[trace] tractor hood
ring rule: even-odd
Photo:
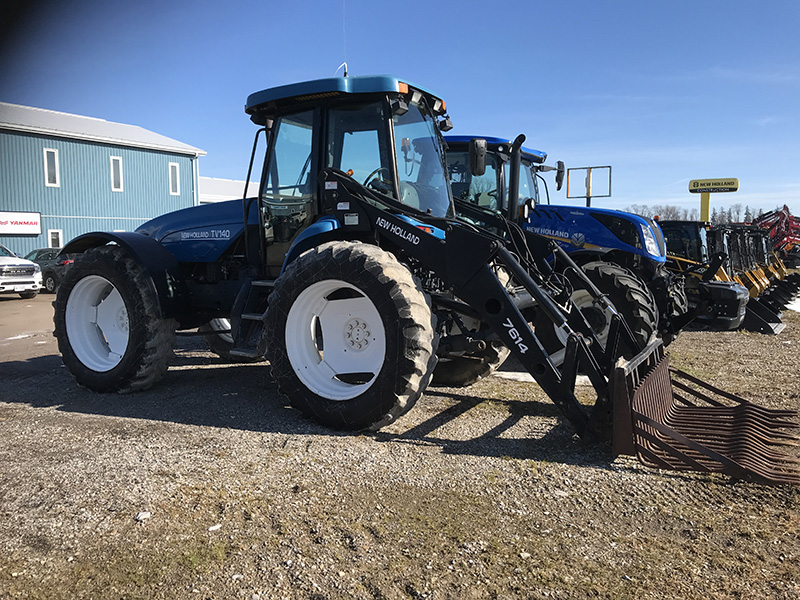
[[[232,200],[178,210],[155,218],[145,223],[136,229],[136,233],[150,237],[159,242],[173,254],[179,262],[214,262],[243,234],[243,209],[241,200]],[[250,204],[249,223],[258,224],[257,209],[257,201]]]
[[[610,209],[559,205],[544,205],[540,204],[530,211],[525,229],[555,239],[569,252],[580,249],[607,251],[621,249],[641,256],[655,262],[664,263],[666,259],[663,233],[654,221],[634,214]]]

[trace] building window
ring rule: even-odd
[[[58,152],[56,149],[44,148],[44,163],[45,185],[48,187],[60,187]]]
[[[170,195],[180,195],[179,164],[177,163],[169,163],[169,177]]]
[[[122,162],[122,158],[117,156],[110,156],[111,178],[111,187],[112,191],[119,192],[123,192],[123,181]]]
[[[62,239],[63,235],[62,230],[48,230],[49,246],[51,248],[61,248],[63,244],[62,243]]]

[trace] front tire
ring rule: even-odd
[[[390,254],[368,243],[330,242],[310,250],[293,262],[277,280],[270,296],[266,318],[267,354],[280,392],[305,415],[328,427],[348,430],[377,429],[394,421],[414,405],[429,383],[436,363],[435,321],[420,283]]]
[[[176,324],[173,319],[163,318],[154,286],[140,266],[128,256],[122,248],[115,245],[89,249],[72,267],[60,285],[54,306],[55,333],[63,361],[81,385],[98,392],[128,392],[148,389],[166,373],[174,345]]]
[[[46,291],[48,293],[55,293],[58,286],[58,283],[55,276],[52,272],[46,272],[43,276],[43,291]]]
[[[617,264],[601,261],[595,261],[583,265],[582,269],[598,289],[607,296],[630,328],[639,347],[644,347],[658,330],[658,311],[655,299],[645,283],[631,271]],[[570,277],[576,288],[572,295],[572,300],[584,315],[594,331],[601,344],[606,345],[611,323],[611,314],[595,305],[591,295],[587,290],[577,287],[579,279]],[[537,314],[535,332],[557,366],[562,365],[566,338],[560,330],[556,330],[550,320]]]

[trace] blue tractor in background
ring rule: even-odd
[[[525,136],[520,136],[513,142],[503,138],[447,135],[445,139],[448,145],[447,155],[454,197],[458,211],[476,218],[475,207],[498,212],[510,221],[518,223],[525,229],[553,240],[579,264],[599,289],[609,296],[616,307],[622,312],[639,340],[644,343],[656,332],[668,344],[691,319],[682,277],[673,275],[665,268],[666,258],[664,239],[661,230],[653,220],[630,213],[608,209],[550,204],[547,185],[541,173],[555,170],[557,189],[561,188],[565,167],[561,161],[556,168],[545,164],[547,153],[523,147]],[[576,290],[573,298],[601,336],[608,331],[610,316],[604,313],[580,290]],[[469,164],[470,145],[478,147],[477,156],[483,156],[477,175]],[[568,270],[564,275],[571,281],[575,278]],[[543,185],[545,194],[539,193]]]

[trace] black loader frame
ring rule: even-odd
[[[359,228],[374,235],[377,244],[395,253],[402,260],[438,277],[460,302],[463,313],[476,313],[515,355],[584,440],[614,439],[614,454],[636,454],[646,464],[657,467],[725,473],[738,479],[775,483],[800,483],[800,462],[773,449],[794,439],[782,429],[798,427],[795,411],[771,411],[716,389],[670,367],[661,340],[655,339],[644,348],[639,348],[625,322],[616,313],[606,347],[601,346],[581,312],[572,308],[568,293],[556,294],[547,280],[556,275],[546,259],[550,255],[574,268],[578,274],[583,272],[555,243],[495,217],[494,228],[507,230],[502,236],[462,220],[435,218],[413,211],[398,202],[360,186],[344,173],[329,169],[319,174],[325,190],[323,205],[344,222],[339,206],[359,213]],[[533,305],[567,334],[566,358],[560,368],[553,364],[524,313]],[[580,402],[575,391],[578,372],[587,376],[597,396],[591,407]],[[615,310],[584,274],[585,284],[600,305]],[[622,346],[635,349],[637,354],[631,361],[616,360]],[[709,395],[710,390],[737,404],[732,409]],[[431,226],[446,232],[443,240],[428,232]],[[513,283],[501,283],[497,271],[503,270]],[[424,225],[415,226],[400,216],[409,215]],[[480,214],[484,225],[490,214]],[[681,382],[688,377],[695,387]],[[673,384],[681,390],[673,394]]]

